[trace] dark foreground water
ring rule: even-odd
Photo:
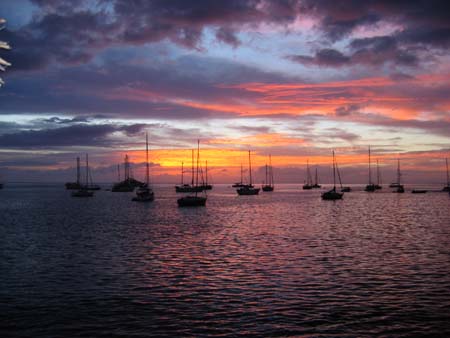
[[[156,187],[156,200],[151,204],[131,203],[129,194],[100,191],[91,199],[74,199],[59,186],[12,186],[0,191],[0,337],[78,337],[229,336],[380,337],[450,337],[450,196],[445,193],[410,194],[374,193],[355,192],[345,194],[343,201],[321,201],[319,191],[301,191],[298,186],[278,186],[274,193],[263,193],[259,196],[237,196],[229,186],[216,187],[209,195],[206,209],[181,209],[176,206],[176,197],[172,187]]]

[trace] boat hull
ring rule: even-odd
[[[333,188],[333,190],[331,190],[322,194],[321,196],[323,200],[338,200],[342,199],[343,195],[343,193],[336,192]]]
[[[240,195],[258,195],[260,190],[260,188],[247,187],[243,187],[241,188],[236,190],[239,196]]]
[[[196,186],[184,185],[182,186],[175,186],[175,189],[177,193],[186,193],[195,192],[199,192],[203,191],[202,187],[200,186]]]
[[[366,186],[364,190],[367,192],[374,192],[376,190],[376,186],[374,184],[370,184]]]
[[[274,191],[274,187],[269,185],[264,185],[266,186],[262,186],[262,190],[265,192],[270,192]]]
[[[78,183],[74,182],[68,182],[66,183],[65,184],[65,188],[68,190],[78,190],[82,188],[82,185]]]
[[[205,206],[207,198],[206,197],[196,196],[184,196],[186,197],[179,198],[177,201],[178,206],[181,207],[196,207]]]
[[[79,198],[88,197],[93,197],[94,193],[92,191],[88,191],[88,190],[83,189],[81,190],[80,190],[72,192],[71,196],[74,197],[81,197]]]
[[[302,189],[305,190],[311,190],[312,188],[312,186],[310,185],[303,185]]]
[[[422,194],[427,193],[427,190],[418,189],[414,189],[410,192],[416,194]]]

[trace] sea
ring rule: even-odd
[[[303,191],[300,184],[277,184],[274,192],[262,192],[257,196],[238,196],[230,185],[217,185],[209,192],[206,207],[179,208],[176,201],[179,196],[171,185],[154,185],[155,201],[151,203],[132,203],[133,193],[113,193],[104,189],[96,192],[93,198],[72,198],[61,184],[19,184],[9,183],[0,192],[0,337],[333,337],[450,337],[450,195],[439,191],[440,186],[432,187],[427,194],[412,194],[408,188],[404,194],[392,193],[388,186],[375,193],[367,193],[357,186],[340,201],[324,201],[319,196],[325,189]]]

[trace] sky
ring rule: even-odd
[[[0,41],[8,42],[12,50],[0,50],[0,57],[12,64],[0,75],[5,83],[0,88],[0,178],[5,181],[68,181],[74,178],[75,157],[89,153],[93,175],[98,182],[115,181],[117,165],[127,153],[134,164],[136,177],[142,179],[146,131],[149,135],[152,180],[171,183],[180,181],[181,161],[189,167],[191,150],[200,139],[202,162],[208,160],[209,173],[215,183],[238,181],[241,163],[247,166],[247,151],[252,150],[252,164],[257,182],[262,180],[265,166],[271,153],[276,182],[304,182],[306,162],[318,170],[323,183],[331,180],[331,153],[334,148],[345,183],[365,183],[368,179],[368,146],[372,147],[372,161],[378,160],[383,179],[386,183],[395,180],[397,161],[400,157],[405,183],[445,183],[445,158],[450,156],[450,2],[442,1],[231,0],[227,1],[147,0],[2,0],[0,4],[0,17],[6,20],[6,28],[0,31]]]

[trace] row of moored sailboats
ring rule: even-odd
[[[198,140],[196,157],[193,149],[192,154],[191,181],[189,184],[184,183],[184,165],[182,162],[181,184],[174,187],[177,193],[189,193],[177,199],[177,203],[181,207],[205,206],[207,199],[206,191],[212,189],[212,185],[208,183],[208,173],[207,160],[205,163],[205,177],[200,166],[200,143]],[[150,202],[154,200],[154,193],[150,183],[149,164],[148,136],[146,133],[146,160],[145,183],[140,182],[131,177],[130,173],[131,171],[128,156],[125,157],[125,176],[123,181],[120,181],[120,168],[118,168],[119,182],[115,184],[111,190],[114,192],[129,192],[134,191],[137,186],[136,195],[131,201],[142,202]],[[265,192],[270,192],[274,191],[274,177],[271,157],[269,154],[269,164],[265,166],[265,180],[260,188],[253,185],[251,158],[251,152],[248,150],[248,183],[243,183],[243,168],[241,164],[241,180],[233,185],[238,195],[258,195],[261,189]],[[99,186],[92,183],[92,177],[90,173],[88,156],[86,153],[86,166],[84,183],[81,183],[80,158],[77,158],[77,181],[66,183],[66,188],[75,191],[71,192],[73,197],[92,197],[95,190],[100,190]],[[333,149],[332,154],[333,188],[321,195],[322,199],[327,200],[335,200],[342,199],[345,192],[350,192],[351,188],[347,186],[343,186],[339,169]],[[377,161],[377,179],[376,183],[372,181],[371,155],[371,151],[369,146],[369,181],[364,190],[367,192],[373,192],[382,189],[378,160]],[[317,167],[315,173],[315,179],[313,183],[308,161],[307,160],[306,181],[302,188],[306,190],[321,188],[318,179]],[[397,193],[404,193],[405,189],[401,181],[400,161],[398,158],[397,165],[397,180],[389,185]],[[448,161],[446,158],[447,180],[447,185],[442,190],[450,192],[450,181],[448,167]],[[411,193],[425,193],[427,190],[414,189]],[[339,180],[340,190],[335,186]]]

